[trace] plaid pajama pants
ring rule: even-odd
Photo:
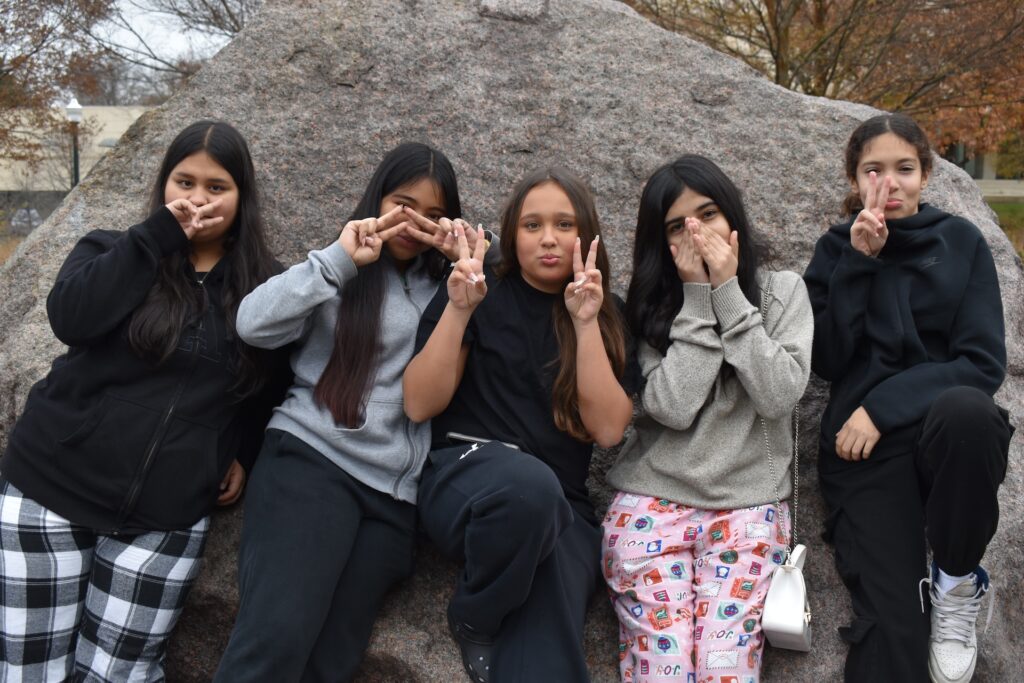
[[[210,521],[205,517],[189,529],[121,537],[100,535],[74,524],[28,498],[4,480],[0,492],[0,680],[41,682],[73,680],[90,682],[163,681],[163,660],[166,642],[182,610],[187,593],[197,575]]]

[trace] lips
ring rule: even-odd
[[[903,201],[899,199],[888,199],[885,205],[885,209],[897,209],[903,206]]]
[[[549,254],[541,255],[540,259],[541,263],[546,266],[555,266],[559,264],[561,260],[560,256]]]

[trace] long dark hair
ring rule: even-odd
[[[224,239],[225,281],[221,301],[230,338],[236,339],[235,322],[238,305],[247,294],[273,274],[275,262],[265,240],[265,226],[260,212],[254,166],[246,141],[236,129],[224,122],[204,120],[192,124],[179,133],[167,149],[152,187],[148,209],[151,214],[165,205],[165,188],[172,170],[186,158],[198,152],[205,152],[229,173],[238,189],[238,206],[236,216]],[[182,330],[200,314],[205,304],[205,293],[190,276],[189,248],[162,258],[157,279],[146,299],[132,314],[128,328],[128,343],[137,354],[158,363],[165,361],[177,347]],[[263,382],[262,352],[239,341],[237,345],[237,381],[233,389],[240,397],[258,390]]]
[[[557,185],[566,193],[574,209],[579,238],[586,249],[600,232],[600,225],[592,194],[582,180],[567,170],[559,168],[545,168],[530,173],[517,184],[501,215],[501,247],[502,261],[497,274],[502,277],[520,272],[516,246],[519,219],[526,196],[534,188],[549,182]],[[583,423],[579,412],[576,376],[576,337],[570,315],[561,296],[553,303],[553,321],[559,346],[558,369],[552,392],[554,419],[556,427],[578,440],[588,442],[593,441]],[[602,275],[603,302],[598,315],[598,320],[603,342],[616,376],[621,378],[625,365],[625,342],[624,323],[610,292],[610,268],[606,249],[598,249],[596,264]],[[571,272],[564,284],[572,278]]]
[[[330,411],[336,423],[354,429],[363,423],[367,395],[378,363],[381,314],[387,286],[385,268],[393,267],[390,257],[383,253],[378,260],[360,268],[356,277],[345,285],[336,323],[334,348],[314,391],[315,401]],[[445,215],[450,218],[461,218],[461,207],[455,171],[447,157],[441,151],[420,143],[404,143],[389,152],[375,170],[349,221],[379,216],[383,198],[402,187],[424,179],[433,180],[444,198]],[[421,258],[427,259],[426,268],[431,277],[439,280],[443,277],[448,261],[438,250],[430,249]]]
[[[640,202],[634,245],[633,272],[627,295],[626,316],[634,339],[643,339],[652,347],[665,354],[669,346],[669,332],[672,322],[683,305],[684,289],[668,245],[665,218],[672,205],[687,188],[714,201],[723,214],[731,229],[738,233],[739,249],[737,276],[739,285],[745,296],[755,307],[760,305],[756,272],[764,251],[759,239],[749,222],[739,189],[715,163],[703,156],[687,154],[656,170],[645,185]]]
[[[925,179],[930,175],[932,164],[931,148],[926,134],[911,117],[904,114],[896,113],[877,115],[862,122],[852,133],[845,150],[845,174],[851,182],[856,180],[858,166],[865,147],[871,140],[886,133],[893,133],[915,148],[921,167],[922,175]],[[852,191],[843,199],[842,208],[845,213],[852,216],[858,213],[864,208],[859,193]]]

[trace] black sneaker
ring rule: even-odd
[[[453,616],[449,605],[447,612],[448,624],[452,635],[459,647],[464,667],[471,680],[477,683],[489,683],[491,654],[494,646],[494,640],[465,624],[457,621]]]

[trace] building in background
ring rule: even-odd
[[[47,130],[23,130],[21,134],[38,140],[42,151],[38,160],[32,162],[0,158],[0,237],[13,237],[26,235],[48,217],[71,189],[73,161],[71,132],[61,109],[58,120],[63,124]],[[109,150],[116,146],[121,136],[148,108],[140,106],[84,106],[82,114],[81,133],[79,137],[80,178],[84,179],[90,170]]]

